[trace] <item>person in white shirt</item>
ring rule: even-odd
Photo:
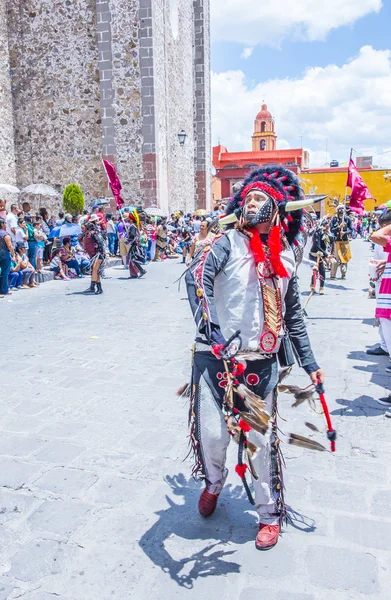
[[[17,205],[13,204],[12,204],[9,212],[6,217],[6,227],[7,231],[11,237],[12,243],[15,248],[16,240],[16,231],[18,223],[17,222],[17,217],[18,209]]]
[[[22,217],[21,217],[17,219],[17,226],[15,236],[15,247],[16,245],[17,244],[23,244],[27,251],[28,247],[28,233],[24,218]]]

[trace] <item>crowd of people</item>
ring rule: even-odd
[[[50,216],[45,208],[41,208],[38,213],[25,212],[14,203],[0,216],[0,298],[17,291],[39,287],[37,275],[45,270],[53,271],[55,279],[64,281],[92,274],[92,283],[86,293],[102,293],[101,278],[107,257],[121,257],[124,267],[129,270],[129,278],[139,278],[145,275],[144,265],[151,261],[158,262],[174,258],[181,258],[183,263],[189,263],[199,246],[210,241],[212,220],[223,213],[223,206],[216,206],[214,211],[206,215],[174,213],[168,218],[160,218],[147,215],[143,210],[125,209],[115,212],[105,212],[101,205],[91,211],[84,210],[83,214],[74,216],[60,212],[57,217]],[[67,226],[72,234],[67,236]],[[60,227],[58,236],[54,235]]]
[[[317,286],[319,282],[319,294],[323,296],[326,277],[328,272],[331,280],[335,280],[339,272],[342,280],[346,279],[348,264],[351,258],[350,240],[360,238],[369,241],[371,236],[381,225],[381,216],[375,212],[360,216],[354,213],[350,213],[349,208],[341,204],[336,209],[335,215],[328,214],[319,219],[314,218],[308,228],[311,238],[309,255],[310,265],[313,270],[310,286],[311,293],[317,292]]]
[[[326,277],[328,272],[331,281],[336,278],[338,269],[341,269],[341,279],[346,279],[348,264],[351,258],[350,240],[360,238],[370,243],[373,253],[368,266],[369,286],[368,297],[376,300],[375,316],[378,324],[379,342],[375,347],[367,349],[367,354],[374,356],[391,356],[391,214],[391,206],[360,216],[350,213],[344,206],[340,204],[334,216],[328,215],[321,219],[315,220],[309,228],[312,236],[308,263],[312,268],[310,287],[311,295],[317,291],[317,285],[319,281],[319,294],[323,296]],[[391,407],[391,394],[376,400],[384,406]],[[391,374],[391,366],[387,366],[386,372]],[[387,412],[387,416],[391,416],[391,412]]]

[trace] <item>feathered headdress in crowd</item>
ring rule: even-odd
[[[302,216],[302,209],[306,206],[313,204],[313,200],[306,200],[298,178],[293,172],[278,165],[271,165],[256,169],[245,179],[233,198],[229,203],[226,210],[226,217],[222,220],[227,223],[234,222],[234,215],[239,220],[242,214],[245,200],[247,195],[253,190],[257,190],[261,191],[273,200],[278,209],[280,220],[280,227],[284,231],[289,243],[293,245],[300,232]]]

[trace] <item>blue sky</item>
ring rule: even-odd
[[[290,11],[293,0],[212,0],[212,135],[214,145],[218,139],[231,150],[249,150],[254,117],[264,99],[275,118],[279,148],[298,147],[303,135],[303,146],[311,152],[311,166],[321,166],[331,159],[345,160],[351,147],[357,148],[360,154],[372,154],[375,163],[388,168],[391,164],[391,86],[391,0],[327,0],[327,5],[315,0],[297,0],[294,16]],[[243,52],[247,47],[249,58],[243,58]]]
[[[351,56],[356,55],[363,45],[370,45],[379,50],[389,49],[391,45],[391,0],[387,0],[378,14],[372,13],[351,24],[333,30],[329,33],[324,41],[298,41],[284,40],[279,49],[261,45],[255,47],[252,55],[247,59],[241,58],[243,45],[236,42],[212,41],[212,71],[218,72],[241,69],[250,80],[265,80],[272,78],[299,77],[306,68],[319,66],[323,67],[331,63],[341,65],[345,63]],[[213,20],[212,22],[212,39],[213,41]]]

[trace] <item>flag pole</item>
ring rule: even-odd
[[[346,202],[348,186],[346,182],[345,190],[344,201],[344,209],[343,216],[345,219],[346,213]],[[347,182],[349,177],[349,172],[350,162],[352,159],[353,148],[351,148],[350,153],[349,161],[348,165],[348,169]]]

